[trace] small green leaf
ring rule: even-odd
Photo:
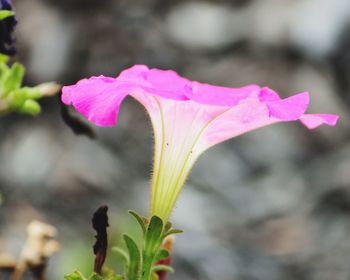
[[[17,110],[21,108],[19,107],[22,107],[27,98],[26,97],[26,93],[20,89],[18,89],[8,93],[6,97],[4,99],[8,104],[9,108],[13,110]]]
[[[34,116],[40,113],[41,109],[39,103],[34,100],[30,99],[29,99],[24,102],[24,103],[19,109],[18,111],[22,113],[29,114]]]
[[[70,274],[65,275],[64,278],[64,279],[69,280],[88,280],[81,272],[77,271],[74,272]]]
[[[164,271],[172,273],[174,273],[174,269],[170,266],[166,265],[156,265],[154,266],[153,266],[152,270],[153,272],[160,271]]]
[[[129,264],[129,258],[128,254],[124,251],[125,250],[121,248],[116,246],[117,247],[113,247],[112,250],[114,252],[115,252],[121,256],[126,263],[127,264]]]
[[[115,275],[116,275],[114,270],[109,267],[105,266],[102,268],[102,272],[101,274],[103,277],[103,279],[114,279]]]
[[[172,227],[172,223],[168,221],[165,226],[164,229],[165,232],[169,231]]]
[[[161,237],[163,229],[163,222],[160,217],[154,216],[151,219],[147,229],[147,231],[145,239],[145,251],[148,252],[153,252],[157,249],[161,242]]]
[[[18,63],[14,63],[11,68],[7,76],[5,81],[4,79],[4,83],[3,86],[4,92],[9,92],[13,90],[19,89],[21,86],[25,70],[23,65],[22,65]]]
[[[129,210],[129,214],[131,214],[137,221],[141,227],[142,229],[143,234],[145,235],[146,233],[146,225],[144,221],[144,218],[142,217],[137,213],[135,211]]]
[[[25,98],[32,99],[38,99],[42,97],[42,95],[40,91],[37,88],[23,87],[19,89],[25,93],[23,94],[27,97]]]
[[[89,277],[88,280],[104,280],[105,278],[104,277],[94,273],[94,274]]]
[[[0,96],[5,96],[9,93],[5,91],[5,83],[6,81],[10,75],[10,68],[8,67],[6,63],[0,63]]]
[[[4,54],[1,54],[0,52],[0,63],[7,63],[9,60],[9,56],[8,56]]]
[[[172,229],[170,230],[163,235],[163,239],[164,238],[170,235],[175,234],[179,234],[183,233],[183,231],[179,229]]]
[[[104,268],[103,275],[99,275],[95,273],[94,273],[86,280],[124,280],[124,277],[121,275],[116,275],[113,270]]]
[[[166,258],[170,256],[169,252],[167,252],[169,251],[165,249],[161,249],[158,253],[155,259],[155,262],[157,262]]]
[[[13,11],[7,10],[1,10],[0,13],[0,20],[2,20],[11,16],[14,16],[15,15]]]
[[[127,235],[123,235],[126,245],[129,252],[129,260],[130,260],[127,274],[128,278],[129,279],[136,280],[140,279],[141,273],[141,256],[140,251],[137,245],[133,239]]]

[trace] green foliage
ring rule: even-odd
[[[103,275],[98,275],[95,273],[94,273],[88,277],[84,276],[81,272],[77,271],[74,272],[70,274],[65,275],[64,278],[66,280],[125,280],[123,276],[121,275],[117,275],[112,272],[109,270],[108,270],[109,272]]]
[[[157,250],[161,244],[161,237],[163,230],[163,222],[159,217],[155,216],[154,215],[151,219],[149,224],[147,230],[145,237],[145,252],[148,253],[152,254],[156,253]]]
[[[9,56],[5,55],[0,53],[0,63],[2,64],[6,64],[9,60]]]
[[[137,245],[133,239],[127,235],[124,235],[124,240],[126,244],[129,254],[129,263],[127,267],[127,278],[130,279],[136,280],[140,279],[141,275],[142,260],[140,251]]]
[[[155,258],[155,262],[157,262],[164,259],[169,257],[170,255],[168,251],[169,250],[164,249],[160,249],[158,253]]]
[[[23,64],[15,63],[9,68],[8,63],[9,57],[0,53],[0,115],[15,112],[32,115],[34,116],[40,113],[41,108],[37,100],[49,94],[47,94],[50,90],[50,94],[55,93],[59,90],[59,85],[52,83],[45,83],[45,88],[41,85],[34,87],[22,87],[22,83],[25,71]]]
[[[116,252],[120,257],[121,255],[121,257],[125,263],[126,264],[128,265],[129,263],[130,262],[128,253],[123,249],[119,247],[116,246],[112,248],[112,251]]]
[[[170,266],[166,265],[156,265],[154,266],[153,266],[152,270],[153,272],[160,271],[164,271],[172,273],[174,273],[174,269]]]
[[[15,15],[13,11],[7,10],[1,10],[0,13],[0,20],[3,20],[4,19]]]
[[[165,238],[170,235],[182,233],[182,230],[172,228],[172,224],[168,221],[165,225],[160,217],[154,216],[149,220],[141,216],[132,210],[128,212],[135,218],[141,229],[143,234],[143,247],[142,251],[141,260],[129,257],[129,271],[131,267],[135,267],[139,268],[141,262],[142,267],[141,279],[138,274],[136,278],[133,278],[128,275],[127,279],[130,280],[138,279],[143,280],[149,280],[158,279],[155,272],[160,270],[169,272],[173,272],[173,270],[170,266],[164,265],[156,265],[161,260],[169,257],[169,253],[166,249],[162,248],[162,244]],[[133,250],[139,252],[140,250],[136,244],[127,244],[130,257],[131,252],[129,247],[133,245]],[[136,264],[132,264],[135,260]],[[122,252],[118,250],[119,254]]]
[[[141,228],[144,235],[146,234],[147,219],[146,218],[141,216],[137,213],[135,211],[129,210],[129,214],[131,214],[136,220],[139,224]]]
[[[14,63],[10,69],[6,72],[5,71],[5,76],[6,78],[4,79],[3,90],[6,92],[10,92],[10,91],[19,89],[22,83],[25,71],[24,66],[18,63]]]
[[[96,274],[86,277],[79,271],[73,273],[65,276],[65,280],[158,280],[157,271],[173,272],[174,270],[170,266],[158,263],[160,261],[170,257],[170,253],[166,249],[162,247],[165,238],[170,235],[180,233],[183,231],[177,229],[173,229],[171,223],[169,222],[165,224],[162,219],[156,216],[151,217],[149,220],[133,211],[128,212],[134,217],[142,232],[142,242],[137,242],[130,236],[126,234],[123,235],[123,239],[126,246],[126,250],[120,247],[113,247],[112,251],[118,254],[122,259],[125,264],[125,270],[123,275],[115,274],[114,271],[103,268],[102,276]]]
[[[89,279],[85,277],[81,272],[77,271],[74,272],[70,274],[65,275],[64,278],[64,279],[69,280],[85,280]]]
[[[179,229],[169,229],[168,231],[163,233],[163,239],[168,236],[170,235],[183,233],[183,231]]]

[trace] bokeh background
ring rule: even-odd
[[[203,155],[193,170],[172,217],[174,224],[186,232],[176,240],[173,264],[177,273],[168,279],[195,280],[344,280],[350,278],[350,121],[350,0],[230,0],[202,1],[168,0],[18,0],[14,2],[19,22],[16,34],[19,60],[27,66],[26,83],[30,85],[51,80],[64,84],[74,83],[84,77],[101,74],[115,76],[123,69],[137,63],[165,69],[170,68],[191,79],[220,85],[236,87],[251,83],[270,86],[284,96],[307,90],[311,93],[310,112],[338,113],[342,117],[336,128],[324,127],[311,132],[298,123],[278,124],[258,130],[215,147]],[[97,139],[76,135],[61,121],[59,97],[43,101],[43,114],[35,118],[13,114],[0,119],[0,190],[4,200],[0,210],[0,251],[6,251],[18,256],[25,239],[25,226],[33,219],[39,219],[57,226],[62,249],[49,263],[49,279],[62,279],[62,275],[77,268],[91,272],[93,235],[90,221],[93,211],[102,204],[110,205],[110,244],[115,245],[124,229],[137,228],[126,213],[130,208],[147,214],[152,153],[152,133],[148,118],[142,107],[129,98],[123,105],[118,128],[93,128]]]

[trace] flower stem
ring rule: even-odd
[[[152,268],[154,261],[154,257],[156,256],[149,255],[145,252],[143,256],[143,264],[141,280],[151,280],[152,272]]]
[[[169,252],[167,247],[164,247],[164,240],[173,234],[180,233],[183,231],[172,228],[172,224],[170,222],[164,223],[162,219],[157,216],[153,216],[149,219],[141,216],[134,211],[128,211],[136,220],[142,229],[143,237],[142,246],[138,245],[133,239],[133,238],[124,233],[124,239],[126,243],[129,254],[127,258],[127,280],[150,280],[155,279],[157,271],[172,271],[171,267],[167,265],[159,265],[159,261],[169,257]]]

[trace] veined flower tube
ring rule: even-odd
[[[305,114],[309,101],[309,96],[307,92],[300,93],[285,99],[281,99],[276,92],[266,87],[251,85],[239,88],[230,88],[211,85],[188,80],[179,76],[176,72],[169,70],[150,69],[143,65],[136,65],[124,71],[116,78],[100,76],[81,80],[75,85],[63,87],[62,101],[68,105],[72,105],[89,120],[99,126],[105,126],[116,125],[117,117],[121,103],[126,96],[130,95],[142,104],[149,114],[154,129],[155,147],[154,166],[151,187],[151,216],[156,215],[167,221],[188,175],[194,163],[203,152],[214,145],[252,130],[275,123],[299,120],[309,129],[313,129],[323,124],[334,126],[339,116],[327,114]]]

